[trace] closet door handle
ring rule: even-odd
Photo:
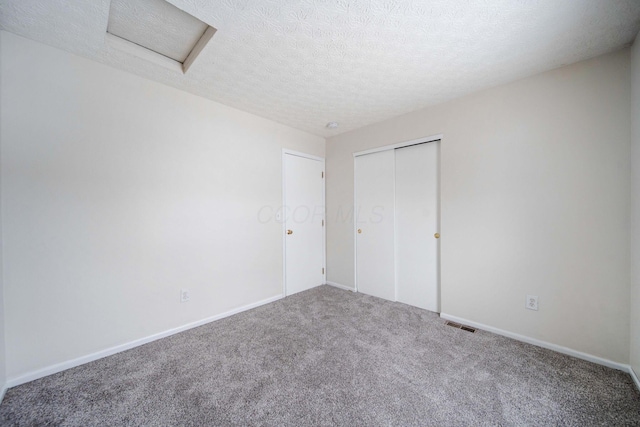
[[[437,240],[438,239],[440,238],[440,234],[439,233],[435,233],[434,236]]]
[[[287,234],[289,235],[293,234],[293,231],[289,229],[288,231],[287,229]]]
[[[361,234],[363,232],[361,231],[363,230],[359,229],[357,230],[358,234]]]

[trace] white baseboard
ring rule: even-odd
[[[334,282],[328,281],[324,282],[328,285],[341,289],[354,292],[356,291],[355,288],[353,288]]]
[[[626,372],[631,372],[630,366],[589,354],[551,343],[500,329],[444,313],[440,313],[441,318],[466,325],[503,336],[551,350],[602,365]]]
[[[638,390],[640,391],[640,381],[633,368],[631,367],[629,367],[629,372]]]
[[[8,386],[4,384],[0,390],[0,404],[2,403],[3,399],[8,388]]]
[[[4,389],[3,390],[13,387],[56,373],[91,362],[126,350],[194,328],[245,311],[279,300],[283,298],[283,295],[279,295],[247,305],[210,317],[175,328],[123,344],[103,350],[84,356],[64,362],[53,365],[15,377],[8,379]]]

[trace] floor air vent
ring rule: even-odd
[[[477,330],[476,329],[468,326],[459,324],[454,322],[448,321],[447,322],[446,320],[445,325],[450,326],[455,328],[460,329],[473,333]]]

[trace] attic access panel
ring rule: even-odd
[[[197,55],[211,38],[216,30],[207,24],[164,0],[112,0],[110,8],[107,33],[122,39],[182,64],[182,69],[185,73]]]

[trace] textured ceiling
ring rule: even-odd
[[[330,0],[169,0],[172,4],[219,30],[187,73],[183,74],[117,50],[105,41],[110,0],[0,0],[0,28],[110,65],[321,136],[330,136],[506,82],[619,49],[631,42],[640,29],[640,1],[635,0]],[[339,121],[340,127],[333,131],[324,127],[328,121]]]

